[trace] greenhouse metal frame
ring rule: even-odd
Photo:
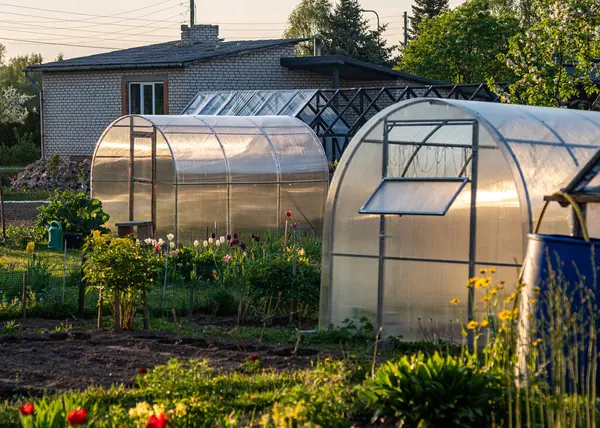
[[[600,148],[600,113],[582,111],[444,99],[415,99],[390,106],[371,119],[358,133],[347,148],[330,186],[324,219],[320,328],[341,324],[346,319],[370,318],[389,335],[399,334],[408,339],[423,339],[424,330],[430,329],[439,338],[461,337],[458,323],[460,307],[470,320],[475,316],[471,309],[480,291],[464,285],[482,269],[492,266],[498,270],[494,279],[514,283],[523,259],[528,233],[532,232],[545,202],[544,197],[560,189]],[[570,211],[556,204],[547,209],[541,231],[552,234],[572,234],[574,229]],[[588,218],[590,232],[600,236],[599,208],[589,207]],[[459,311],[448,302],[460,298]]]
[[[129,115],[118,119],[109,126],[98,142],[92,163],[91,185],[92,196],[101,200],[104,208],[111,216],[109,228],[120,222],[152,220],[156,236],[174,233],[177,240],[203,239],[211,233],[223,234],[237,232],[257,233],[267,230],[278,230],[285,222],[285,210],[292,210],[299,227],[320,231],[329,177],[327,161],[320,142],[311,129],[298,119],[285,116],[242,117],[210,116],[149,116]]]

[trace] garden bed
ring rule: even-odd
[[[250,354],[259,354],[263,367],[278,371],[310,367],[310,363],[330,352],[300,347],[294,356],[294,345],[258,344],[258,340],[245,340],[241,342],[221,337],[178,336],[174,333],[150,331],[123,331],[118,333],[77,328],[56,328],[60,323],[36,319],[27,319],[22,323],[25,330],[22,337],[5,335],[0,337],[0,386],[0,395],[7,398],[16,394],[37,395],[45,391],[56,391],[72,389],[85,389],[91,385],[108,386],[121,383],[132,386],[139,368],[151,368],[166,363],[170,358],[177,357],[183,360],[196,359],[207,359],[212,368],[224,372],[238,370]],[[32,332],[40,329],[57,330],[49,333]]]

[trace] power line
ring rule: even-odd
[[[0,6],[12,7],[16,8],[34,10],[56,13],[68,14],[70,15],[89,16],[97,19],[100,18],[112,18],[118,16],[140,11],[140,8],[138,8],[110,15],[98,15],[78,12],[74,12],[51,9],[40,8],[24,6],[10,4],[4,3],[0,3]],[[174,0],[164,0],[157,3],[141,8],[141,10],[148,9],[163,4],[172,2]],[[68,21],[59,19],[58,18],[57,22],[63,22]],[[92,20],[88,19],[83,19],[80,21],[84,21],[88,22]],[[152,21],[154,20],[141,19],[147,21]],[[46,19],[46,17],[40,17]],[[130,17],[125,19],[131,19]],[[139,17],[134,19],[140,19]]]
[[[102,37],[98,37],[80,36],[70,35],[51,33],[46,33],[20,29],[16,28],[12,28],[0,27],[0,30],[15,31],[19,33],[23,33],[25,32],[31,34],[46,36],[57,36],[61,38],[55,39],[48,39],[45,41],[58,41],[68,39],[84,39],[93,40],[106,41],[107,39]],[[123,40],[122,42],[148,42],[148,40],[126,40],[128,41]]]
[[[74,44],[55,43],[49,42],[40,41],[32,40],[17,39],[11,38],[0,37],[0,40],[4,40],[11,41],[26,43],[39,44],[49,45],[64,46],[84,48],[88,48],[104,50],[120,50],[123,48],[110,47],[90,46]]]

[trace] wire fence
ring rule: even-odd
[[[0,266],[0,319],[11,319],[25,317],[37,317],[57,319],[68,317],[87,318],[94,317],[98,310],[99,293],[95,287],[90,287],[83,279],[82,262],[68,263],[59,267],[49,265],[41,259],[34,259],[25,266],[14,267],[8,266]],[[148,309],[151,316],[158,317],[171,314],[173,308],[179,316],[197,312],[216,313],[229,315],[234,314],[237,306],[235,292],[221,288],[213,281],[185,281],[168,271],[166,283],[161,280],[151,286],[147,295]],[[109,302],[104,302],[104,314],[112,314],[112,309]]]

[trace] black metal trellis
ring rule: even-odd
[[[333,89],[320,89],[306,103],[296,117],[306,122],[315,132],[322,142],[331,160],[339,160],[348,142],[369,119],[379,112],[393,104],[410,99],[422,97],[500,102],[500,97],[495,93],[484,83],[476,84],[447,84],[420,86],[407,86],[367,88]],[[508,84],[502,83],[496,85],[504,91],[508,91]]]

